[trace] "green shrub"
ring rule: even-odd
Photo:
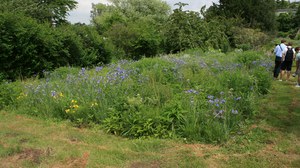
[[[26,96],[25,94],[21,94],[20,82],[14,82],[14,83],[3,81],[4,82],[0,82],[0,110],[9,105],[13,104],[15,100],[24,96]]]
[[[43,75],[43,71],[50,71],[62,66],[91,66],[95,64],[101,64],[110,62],[110,52],[105,47],[102,39],[93,29],[86,27],[74,27],[74,31],[71,27],[66,26],[55,28],[55,29],[46,24],[40,24],[30,18],[21,15],[6,13],[0,13],[0,27],[2,31],[0,33],[0,43],[1,53],[0,60],[1,64],[0,69],[1,78],[11,79],[14,80],[20,78],[26,78],[35,75]]]
[[[244,66],[249,69],[250,69],[255,65],[252,63],[262,60],[262,55],[264,54],[254,51],[247,51],[245,52],[237,53],[237,62],[242,64]]]
[[[64,29],[69,29],[74,31],[80,38],[80,42],[83,47],[83,52],[80,58],[81,61],[79,65],[83,67],[105,64],[110,63],[111,59],[111,55],[112,49],[109,49],[105,43],[106,42],[103,37],[100,36],[94,27],[83,25],[73,25],[68,27]]]
[[[236,27],[232,29],[233,36],[233,40],[234,46],[240,48],[250,50],[248,49],[253,49],[257,48],[262,45],[267,43],[270,40],[268,35],[260,31],[261,30],[246,28]]]
[[[258,93],[263,94],[268,94],[271,87],[272,81],[272,76],[271,76],[269,71],[264,67],[259,67],[255,69],[254,69],[252,73],[254,75],[255,79],[254,79],[255,81],[258,92]]]

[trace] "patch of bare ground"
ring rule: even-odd
[[[23,161],[28,161],[35,164],[40,164],[41,160],[41,158],[47,154],[47,150],[45,151],[38,149],[26,148],[28,149],[24,149],[20,152],[5,158],[5,159],[2,160],[0,166],[1,164],[1,168],[6,168],[17,167],[21,167],[18,165],[21,165]]]
[[[86,168],[87,166],[88,161],[90,154],[89,152],[84,152],[82,156],[83,157],[74,158],[70,158],[65,161],[62,163],[61,163],[51,166],[53,168]]]
[[[176,155],[177,155],[184,151],[189,151],[191,155],[204,159],[206,164],[208,168],[218,168],[219,166],[219,160],[223,160],[223,156],[219,154],[218,149],[219,151],[221,147],[217,145],[207,144],[179,144],[181,145],[176,145],[176,146],[169,149],[165,152],[165,157],[164,155],[165,161],[172,160],[172,158],[177,158]]]

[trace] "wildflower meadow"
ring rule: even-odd
[[[90,68],[84,67],[61,67],[52,72],[43,72],[43,78],[35,78],[1,84],[3,99],[5,103],[1,104],[1,108],[8,108],[16,112],[44,118],[53,118],[61,120],[70,120],[74,125],[79,127],[97,124],[108,133],[131,138],[146,138],[150,137],[161,138],[180,138],[190,141],[197,141],[215,143],[223,142],[238,133],[246,120],[254,116],[257,112],[257,98],[262,95],[267,94],[271,86],[271,75],[272,62],[261,53],[254,51],[236,51],[226,54],[215,51],[205,53],[194,51],[184,53],[150,58],[144,58],[138,61],[121,60],[107,65]]]

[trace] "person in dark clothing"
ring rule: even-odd
[[[282,39],[284,40],[281,40],[281,44],[277,45],[276,46],[274,50],[274,53],[276,57],[275,58],[274,76],[274,79],[277,79],[279,75],[280,71],[280,67],[283,60],[283,54],[287,49],[287,47],[285,43],[286,43],[286,40]]]
[[[283,61],[281,65],[280,78],[281,82],[282,80],[282,79],[286,71],[287,76],[286,77],[287,82],[289,80],[292,68],[293,61],[295,58],[295,52],[296,54],[295,50],[292,47],[292,43],[288,43],[287,48],[287,49],[283,54]]]

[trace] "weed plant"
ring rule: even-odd
[[[200,141],[214,143],[224,142],[239,130],[239,126],[248,118],[253,116],[256,111],[256,99],[259,95],[268,93],[271,81],[270,68],[270,62],[264,59],[262,53],[252,52],[245,53],[240,51],[226,54],[217,52],[201,53],[192,55],[188,54],[169,55],[153,58],[145,58],[138,61],[121,60],[115,63],[90,69],[83,68],[63,67],[51,72],[44,72],[45,79],[30,79],[20,82],[18,86],[20,91],[9,107],[21,113],[48,118],[66,119],[71,121],[77,126],[87,126],[91,124],[98,124],[109,133],[132,138],[144,138],[148,137],[167,138],[180,138],[190,141]]]

